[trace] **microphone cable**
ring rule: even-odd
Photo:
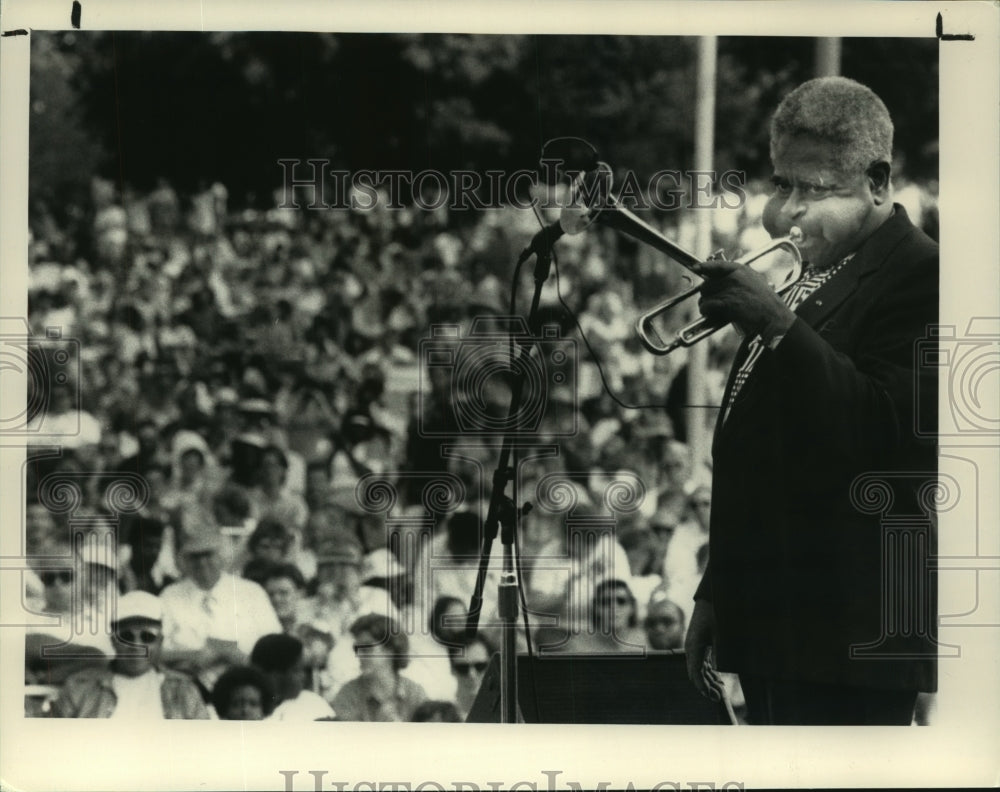
[[[657,403],[641,404],[634,405],[626,403],[613,392],[607,380],[601,360],[590,344],[576,314],[565,301],[561,292],[559,263],[554,249],[551,254],[555,276],[556,294],[559,303],[573,321],[573,323],[597,368],[604,390],[617,405],[628,410],[653,409],[663,409],[666,405]],[[532,209],[541,227],[545,227],[544,221],[536,205],[532,204]],[[511,316],[515,315],[515,286],[512,290],[511,301]],[[519,276],[519,265],[515,272],[515,285]]]

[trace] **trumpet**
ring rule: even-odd
[[[700,317],[678,331],[673,341],[666,343],[657,330],[653,320],[688,299],[700,294],[703,284],[699,284],[663,302],[639,316],[636,322],[636,330],[643,345],[649,352],[658,355],[665,355],[681,347],[689,347],[717,332],[724,326]],[[788,236],[773,240],[768,244],[735,260],[739,264],[749,266],[763,275],[779,295],[795,284],[801,276],[802,260],[797,245],[803,238],[801,230],[793,226]]]
[[[662,252],[695,274],[702,259],[673,242],[620,204],[610,191],[612,178],[610,165],[597,161],[589,174],[580,173],[571,185],[571,201],[561,212],[559,223],[566,234],[579,233],[597,220]],[[787,236],[773,240],[768,244],[735,260],[739,264],[750,266],[765,277],[779,295],[789,288],[801,277],[802,259],[797,246],[803,239],[802,231],[795,226]],[[655,319],[681,303],[699,294],[702,288],[701,283],[665,301],[638,317],[635,327],[641,342],[648,351],[657,355],[665,355],[680,347],[689,347],[724,327],[700,317],[680,330],[672,342],[665,342],[654,325]]]

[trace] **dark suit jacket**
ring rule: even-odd
[[[713,601],[716,621],[718,666],[723,670],[759,674],[773,678],[892,689],[935,690],[936,580],[929,573],[928,556],[936,552],[934,518],[919,491],[936,476],[935,442],[915,436],[917,409],[923,426],[936,426],[936,374],[915,366],[918,340],[926,338],[938,315],[938,246],[911,223],[898,204],[892,217],[866,240],[846,267],[798,308],[796,322],[775,350],[764,350],[724,424],[717,425],[713,448],[713,492],[709,566],[696,597]],[[748,351],[744,342],[732,369],[737,371]]]

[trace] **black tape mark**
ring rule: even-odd
[[[943,22],[942,15],[939,11],[936,18],[936,35],[939,40],[946,41],[960,40],[965,41],[970,41],[975,40],[975,36],[972,34],[947,34],[943,32]]]
[[[71,24],[73,28],[80,29],[82,10],[82,6],[79,0],[75,0],[72,4],[71,17]]]
[[[5,31],[0,34],[0,36],[5,37],[23,35],[29,35],[28,30],[24,29],[14,29],[16,30]]]

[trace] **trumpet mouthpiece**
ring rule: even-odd
[[[803,241],[804,235],[800,228],[794,225],[790,230],[788,235],[790,240],[794,243],[799,243]]]

